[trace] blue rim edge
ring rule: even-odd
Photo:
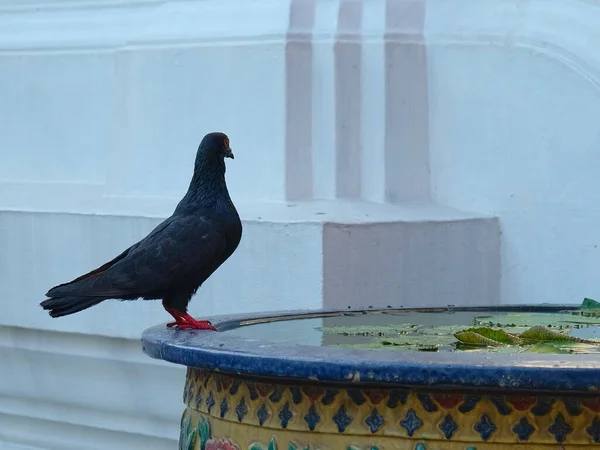
[[[164,323],[145,330],[142,335],[143,351],[150,357],[189,367],[260,378],[298,380],[326,383],[352,383],[358,385],[375,385],[388,384],[419,387],[458,387],[468,389],[493,389],[563,391],[600,394],[600,354],[551,355],[547,354],[515,354],[449,353],[376,351],[360,349],[290,345],[247,339],[220,332],[168,329]],[[290,311],[213,317],[209,319],[221,332],[253,323],[344,314],[354,315],[375,310],[316,310]],[[579,307],[574,305],[508,305],[503,307],[452,307],[451,311],[517,311],[554,312]],[[448,312],[449,308],[401,308],[387,311]]]

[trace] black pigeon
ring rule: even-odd
[[[234,158],[228,138],[224,133],[208,133],[200,143],[196,157],[193,176],[187,192],[171,216],[160,224],[147,236],[104,265],[70,282],[53,287],[45,296],[50,297],[39,304],[53,317],[69,315],[96,305],[107,299],[134,300],[140,298],[147,300],[161,299],[164,307],[176,320],[167,326],[177,325],[180,329],[206,329],[217,330],[207,321],[197,321],[187,313],[187,306],[192,296],[207,278],[233,254],[241,240],[242,226],[239,216],[228,192],[225,179],[225,158]]]

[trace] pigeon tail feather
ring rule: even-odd
[[[106,299],[102,297],[60,297],[58,298],[53,298],[47,299],[41,302],[40,305],[44,309],[49,311],[50,316],[55,317],[59,317],[69,315],[91,307],[100,303]]]

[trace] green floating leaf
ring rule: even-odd
[[[505,331],[501,329],[493,329],[489,327],[482,327],[478,328],[470,328],[463,331],[468,332],[472,332],[482,336],[493,341],[505,344],[513,345],[517,345],[522,343],[521,339],[517,336],[510,334]]]
[[[416,350],[418,351],[429,352],[436,352],[439,350],[438,346],[433,345],[431,346],[417,346]]]
[[[600,345],[595,345],[586,343],[574,342],[552,341],[548,341],[546,342],[541,342],[529,347],[525,352],[530,353],[564,354],[583,354],[600,353]]]
[[[530,353],[553,354],[566,354],[570,352],[561,346],[562,342],[540,342],[528,347],[523,353]]]
[[[355,343],[343,343],[337,344],[342,347],[381,350],[381,349],[402,351],[417,350],[422,347],[429,348],[438,348],[446,346],[451,347],[456,341],[452,334],[415,333],[410,335],[403,335],[395,337],[389,337],[383,338],[377,337],[367,342]],[[453,332],[458,330],[462,327],[454,327]]]
[[[379,325],[375,326],[371,325],[353,326],[345,326],[335,325],[319,328],[316,329],[326,334],[334,334],[342,336],[396,336],[401,333],[411,329],[416,326],[409,324],[401,324],[397,326],[391,325]]]
[[[585,340],[558,332],[552,330],[545,327],[539,326],[535,326],[526,331],[519,336],[527,343],[547,342],[551,341],[566,342],[585,342]]]
[[[474,324],[477,325],[500,327],[528,327],[540,325],[544,326],[552,323],[556,323],[561,319],[565,317],[563,314],[551,314],[545,313],[541,314],[529,313],[516,313],[512,314],[501,314],[485,316],[479,316],[474,319]]]
[[[522,346],[512,346],[508,345],[494,346],[474,345],[457,342],[456,345],[456,349],[457,351],[473,353],[485,353],[487,354],[494,353],[513,354],[522,352]]]
[[[577,310],[572,311],[566,311],[558,313],[528,313],[502,314],[487,316],[479,316],[474,319],[474,325],[479,326],[500,327],[504,328],[509,327],[526,327],[541,326],[553,328],[558,328],[571,327],[576,324],[600,325],[600,314],[589,310],[585,311]]]
[[[582,303],[581,308],[582,309],[600,309],[600,302],[598,302],[594,300],[589,298],[585,298]]]
[[[463,331],[461,332],[457,332],[454,336],[461,342],[467,344],[479,346],[506,346],[506,344],[492,340],[477,333],[472,331]]]
[[[577,332],[578,329],[591,327],[600,328],[600,303],[587,298],[583,305],[591,307],[587,309],[568,310],[551,313],[532,313],[526,312],[500,313],[475,317],[471,325],[464,323],[460,325],[435,325],[415,324],[414,319],[407,316],[407,323],[356,326],[332,325],[321,329],[330,336],[337,335],[327,344],[348,348],[378,350],[391,350],[404,352],[425,351],[451,352],[456,351],[502,353],[519,353],[525,351],[534,351],[539,348],[541,352],[583,352],[587,349],[592,353],[600,353],[600,341],[588,341],[568,336],[574,334],[587,337],[597,332],[593,329]],[[557,347],[528,347],[541,342],[561,342]],[[575,343],[591,345],[573,347]],[[304,450],[301,446],[296,450]]]
[[[583,354],[600,353],[600,343],[597,342],[593,343],[571,343],[563,344],[562,348],[568,351],[568,353],[575,354]]]

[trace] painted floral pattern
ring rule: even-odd
[[[195,427],[192,427],[191,419],[188,415],[183,415],[180,429],[179,450],[193,450],[195,445],[197,433],[195,432],[197,431]]]
[[[205,450],[241,450],[239,446],[227,439],[209,439],[206,443]]]
[[[249,445],[248,450],[278,450],[277,445],[276,439],[273,437],[268,444],[265,444],[256,442]],[[290,450],[292,450],[292,447],[290,447]]]
[[[189,415],[184,414],[181,423],[179,450],[194,450],[195,446],[198,441],[200,450],[243,450],[238,444],[227,438],[217,438],[212,436],[212,430],[210,419],[203,417],[195,424]],[[316,446],[304,444],[300,444],[294,441],[289,441],[287,445],[278,446],[277,440],[274,435],[268,443],[262,442],[254,442],[247,446],[247,450],[330,450],[330,447],[322,448]],[[364,446],[348,445],[345,450],[379,450],[378,446],[370,445]],[[422,442],[417,442],[413,450],[427,450],[426,445]],[[469,446],[464,450],[477,450],[475,446]]]
[[[200,450],[242,450],[239,445],[227,438],[213,438],[210,422],[207,418],[202,417],[198,422],[197,427],[193,427],[191,418],[185,414],[182,419],[181,426],[179,446],[179,450],[193,450],[198,438],[200,442]],[[247,450],[279,450],[277,443],[276,438],[272,437],[268,443],[255,442],[250,444]],[[307,445],[303,445],[290,441],[286,450],[322,450],[318,447]],[[365,448],[349,445],[346,450],[380,450],[375,446],[370,446]]]
[[[362,447],[352,446],[348,446],[347,450],[379,450],[378,447],[374,446],[371,446],[367,448],[366,449]]]

